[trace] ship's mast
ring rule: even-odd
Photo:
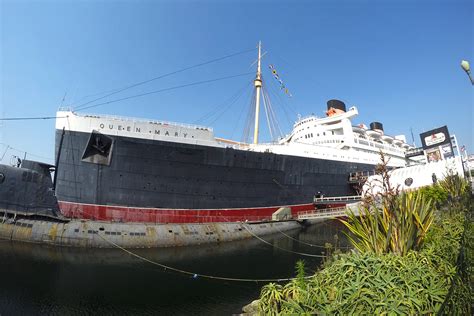
[[[258,143],[259,123],[259,114],[260,96],[262,84],[261,73],[261,43],[259,40],[258,46],[258,50],[257,71],[256,78],[254,81],[254,85],[256,90],[255,93],[256,97],[255,102],[256,106],[255,113],[255,125],[253,142],[256,144]]]

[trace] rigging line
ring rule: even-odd
[[[268,108],[269,115],[268,113],[269,119],[268,118],[269,123],[269,127],[273,130],[273,134],[276,136],[281,136],[281,130],[279,134],[278,131],[276,127],[277,124],[275,115],[274,115],[270,100],[267,93],[266,89],[263,88],[263,84],[262,86],[262,88],[263,98],[264,102]],[[276,138],[274,139],[272,135],[272,140],[273,142]]]
[[[249,110],[248,114],[246,127],[245,134],[245,138],[244,142],[251,143],[252,143],[253,135],[253,129],[255,128],[256,114],[255,110],[256,106],[256,90],[254,89],[250,106],[249,105]]]
[[[254,50],[255,49],[250,49],[228,55],[218,58],[205,62],[183,68],[179,70],[164,74],[159,76],[124,87],[114,92],[112,92],[106,95],[87,102],[79,105],[76,107],[79,108],[94,102],[105,98],[118,93],[134,87],[148,83],[152,81],[160,79],[169,76],[195,68],[226,59],[232,57],[246,53]],[[78,110],[80,109],[75,109]]]
[[[0,161],[3,160],[3,159],[8,151],[10,147],[9,146],[8,144],[6,147],[6,149],[3,154],[1,158],[0,157]]]
[[[116,88],[114,89],[109,89],[105,91],[100,92],[91,94],[81,97],[80,98],[80,99],[75,102],[78,103],[85,99],[101,95],[108,93],[117,92],[118,94],[118,90],[122,89],[120,88]]]
[[[241,97],[244,93],[246,89],[251,83],[250,83],[243,87],[243,88],[230,104],[225,108],[220,111],[220,113],[216,112],[217,115],[215,119],[210,122],[210,125],[214,124],[217,120],[229,110]]]
[[[280,91],[281,89],[278,87],[277,86],[276,82],[272,81],[271,82],[270,87],[275,90],[277,91],[274,93],[280,101],[282,104],[292,110],[295,115],[297,114],[293,107],[288,104],[287,99],[282,97]],[[285,108],[283,106],[281,107]]]
[[[273,142],[274,138],[273,135],[272,126],[270,122],[269,115],[268,115],[269,110],[267,108],[267,104],[263,89],[262,90],[263,98],[263,103],[266,117],[269,130],[271,139]]]
[[[294,124],[292,124],[292,119],[291,121],[290,116],[284,105],[283,101],[281,107],[283,110],[288,123],[290,127]],[[268,90],[270,94],[275,95],[280,99],[281,102],[281,97],[280,97],[277,92],[276,94],[270,89],[271,90]],[[296,116],[296,111],[295,113],[293,109],[293,111],[295,114]]]
[[[223,110],[223,106],[226,105],[228,106],[224,108],[224,113],[228,108],[229,107],[228,103],[230,103],[230,105],[234,104],[240,97],[248,86],[249,86],[251,82],[247,83],[242,87],[232,96],[223,103],[216,106],[202,117],[196,121],[195,122],[194,124],[199,124],[200,122],[204,122],[208,119],[209,119],[218,112]]]
[[[278,121],[277,118],[275,110],[273,106],[270,98],[268,94],[265,85],[265,90],[266,96],[270,105],[271,115],[273,118],[274,125],[276,133],[279,133],[280,138],[283,134]]]
[[[270,111],[268,108],[268,101],[265,95],[265,92],[262,84],[262,92],[263,100],[265,111],[267,122],[269,129],[272,143],[274,140],[274,132],[273,123],[269,117],[269,113]]]
[[[280,138],[281,136],[282,138],[283,134],[279,125],[274,109],[272,106],[270,106],[271,112],[271,117],[273,117],[274,126],[275,130],[275,134],[278,134]],[[271,101],[269,99],[270,105],[271,103]]]
[[[124,248],[112,241],[107,239],[100,234],[96,234],[105,241],[117,248],[127,253],[132,256],[141,260],[162,268],[168,270],[187,275],[194,277],[194,278],[199,277],[209,279],[219,280],[224,281],[249,282],[274,282],[291,281],[297,278],[289,278],[267,279],[259,279],[239,278],[235,278],[216,276],[201,274],[196,273],[180,269],[173,267],[151,260],[129,250]],[[306,276],[305,279],[309,279],[314,276]]]
[[[278,59],[284,63],[291,68],[295,68],[294,65],[293,65],[287,61],[287,60],[283,58],[279,55],[274,52],[272,52],[271,55],[277,57],[277,59]]]
[[[234,101],[230,104],[219,114],[218,114],[214,120],[210,122],[210,125],[212,125],[219,119],[239,100],[243,93],[245,89],[244,88]]]
[[[276,118],[273,112],[272,104],[265,87],[262,84],[262,90],[263,98],[267,105],[268,110],[269,122],[270,120],[272,131],[273,129],[273,134],[272,141],[276,141],[281,136],[281,132],[279,135],[277,128],[276,129],[277,122]]]
[[[218,78],[206,80],[196,82],[177,86],[161,89],[148,92],[130,96],[117,99],[97,104],[90,105],[85,107],[77,108],[76,111],[81,111],[90,108],[108,104],[116,102],[118,102],[130,99],[144,96],[162,92],[167,91],[173,90],[186,87],[198,85],[217,81],[229,79],[248,75],[253,74],[253,72],[250,72],[246,73]]]
[[[7,146],[7,149],[10,149],[19,152],[23,153],[27,153],[28,155],[40,158],[51,160],[53,160],[53,158],[49,157],[42,156],[30,153],[27,152],[27,151],[12,147],[7,144],[3,143],[0,143],[1,144]],[[5,152],[2,157],[2,160],[4,155],[5,157]]]
[[[246,107],[242,106],[237,119],[231,133],[230,139],[234,139],[233,138],[238,126],[243,113],[244,113],[245,108]],[[248,91],[249,96],[251,96],[251,90]]]
[[[244,123],[244,128],[242,131],[241,142],[247,142],[249,143],[248,139],[249,135],[249,131],[251,123],[254,105],[255,99],[255,90],[253,90],[252,95],[251,95],[249,104],[248,104],[246,117]]]
[[[222,110],[223,106],[226,105],[231,102],[244,90],[247,85],[247,84],[241,88],[233,95],[225,101],[223,103],[219,103],[197,120],[194,121],[193,124],[201,124],[211,117],[217,113]]]
[[[269,242],[263,239],[249,230],[245,225],[242,225],[248,232],[256,238],[265,243],[275,248],[283,251],[292,253],[304,256],[321,258],[325,258],[328,256],[323,255],[319,255],[304,253],[294,251],[286,249],[283,248],[272,244]]]
[[[10,121],[27,120],[45,120],[62,118],[66,118],[68,116],[46,116],[44,117],[18,117],[4,118],[0,118],[0,121]]]
[[[255,111],[254,113],[255,105],[255,97],[256,91],[254,88],[251,98],[247,113],[247,115],[245,123],[245,127],[242,134],[242,139],[240,140],[244,143],[250,143],[251,126],[255,119]]]

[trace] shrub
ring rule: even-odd
[[[458,209],[467,203],[470,194],[469,189],[469,184],[467,180],[463,178],[456,174],[449,172],[443,180],[439,182],[439,186],[448,193],[448,202],[450,209]]]
[[[267,315],[276,314],[280,311],[280,307],[282,302],[284,298],[283,293],[283,286],[272,282],[264,286],[261,291],[260,298],[259,307],[259,311]]]
[[[344,315],[361,314],[399,314],[437,314],[444,304],[444,314],[463,314],[470,313],[471,292],[468,281],[464,282],[456,272],[456,267],[463,229],[463,217],[461,213],[454,214],[444,213],[440,219],[436,219],[426,237],[425,242],[419,251],[410,251],[404,256],[399,256],[392,253],[385,254],[365,253],[352,253],[339,255],[328,265],[309,279],[304,279],[304,266],[301,262],[297,264],[297,278],[283,287],[273,284],[268,284],[262,292],[259,304],[261,314],[329,315],[334,314]],[[471,240],[470,246],[472,249],[472,239],[468,231],[464,236]],[[452,294],[448,295],[452,285]],[[469,260],[466,266],[470,269]]]
[[[432,201],[435,205],[439,205],[445,203],[448,197],[448,192],[439,185],[435,184],[430,186],[423,187],[417,190],[418,194],[422,194],[428,199],[432,200]]]
[[[338,314],[342,315],[363,314],[379,314],[383,313],[392,314],[426,314],[435,313],[441,306],[448,291],[450,279],[454,273],[454,269],[443,271],[438,270],[436,266],[428,257],[416,252],[411,252],[402,257],[391,254],[377,255],[371,253],[342,255],[329,266],[316,274],[306,282],[306,286],[300,289],[297,297],[282,295],[277,306],[275,300],[269,296],[262,295],[260,300],[261,312],[266,314],[270,311],[283,314]]]
[[[474,305],[473,295],[474,273],[473,269],[474,249],[474,224],[472,221],[472,214],[466,213],[466,218],[464,221],[464,226],[462,238],[460,239],[453,236],[460,231],[460,225],[454,225],[461,222],[456,220],[443,222],[454,228],[445,230],[450,231],[455,234],[443,234],[440,236],[436,236],[432,239],[446,239],[446,246],[441,248],[440,254],[448,260],[452,261],[456,260],[456,275],[454,276],[450,290],[441,309],[438,314],[441,315],[472,315],[472,308]],[[441,215],[445,218],[460,217],[460,213],[455,214],[445,213]],[[457,256],[448,253],[452,250],[452,248],[460,246],[459,252],[454,252]],[[452,242],[455,246],[448,247]],[[439,242],[436,244],[444,244]]]

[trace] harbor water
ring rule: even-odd
[[[242,307],[258,297],[260,289],[266,283],[226,281],[207,279],[198,275],[208,275],[232,278],[259,279],[274,279],[294,277],[295,262],[303,258],[308,272],[315,271],[320,265],[323,259],[302,254],[320,255],[326,250],[318,246],[336,242],[342,247],[348,246],[341,225],[336,219],[302,229],[263,237],[264,241],[256,239],[201,246],[157,249],[144,249],[132,250],[138,255],[151,261],[198,274],[188,275],[168,270],[133,256],[119,249],[95,249],[61,248],[35,244],[29,244],[0,240],[0,269],[2,277],[0,283],[0,315],[131,315],[229,315],[241,312]]]

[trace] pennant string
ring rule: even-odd
[[[280,86],[280,90],[281,90],[290,97],[292,97],[292,94],[290,93],[288,88],[286,88],[286,87],[279,75],[274,65],[270,64],[269,67],[269,68],[271,71],[273,76]]]

